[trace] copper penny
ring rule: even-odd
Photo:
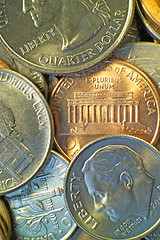
[[[7,69],[11,69],[7,63],[0,59],[0,67],[7,68]]]
[[[160,34],[160,4],[159,0],[139,0],[141,7],[141,9],[146,19],[156,31]]]
[[[11,236],[11,222],[9,213],[7,208],[3,200],[2,199],[1,197],[0,200],[0,239],[3,240],[9,240]]]
[[[56,128],[55,133],[55,142],[60,151],[71,160],[76,155],[83,146],[92,141],[103,136],[122,134],[133,135],[145,140],[150,143],[154,144],[157,141],[159,128],[159,96],[154,85],[148,77],[140,70],[134,66],[125,62],[116,60],[105,61],[98,69],[93,69],[88,72],[65,77],[56,86],[51,96],[50,105],[54,119]]]

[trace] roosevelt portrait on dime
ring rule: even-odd
[[[107,25],[110,18],[110,9],[107,4],[105,0],[33,0],[23,0],[23,11],[25,14],[30,13],[32,19],[36,27],[45,26],[54,26],[55,28],[61,36],[62,40],[62,51],[72,50],[82,45],[96,35],[102,27]]]
[[[121,220],[135,215],[140,216],[145,219],[148,219],[149,214],[150,210],[150,204],[153,188],[154,181],[154,177],[149,174],[146,170],[141,155],[130,148],[126,146],[122,145],[108,145],[108,146],[101,148],[94,152],[90,158],[86,160],[83,166],[82,171],[84,175],[84,180],[89,193],[92,196],[94,204],[94,208],[98,213],[103,212],[108,215],[111,221],[116,222]]]

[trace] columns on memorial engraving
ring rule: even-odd
[[[139,116],[138,109],[138,104],[136,104],[135,107],[135,122],[138,123]]]
[[[79,122],[80,124],[83,120],[83,106],[81,104],[79,107]]]
[[[71,123],[71,107],[72,106],[68,105],[68,123]]]
[[[123,122],[126,122],[127,120],[127,109],[126,105],[123,105]]]
[[[92,123],[95,123],[95,105],[92,105]]]
[[[115,121],[114,116],[114,105],[111,105],[111,123],[114,123],[114,119]]]
[[[73,123],[76,123],[76,109],[77,111],[76,105],[73,105]]]
[[[89,121],[89,105],[86,105],[86,121],[84,122],[88,123]]]
[[[97,105],[96,108],[97,111],[96,112],[97,119],[96,119],[98,124],[99,122],[100,124],[100,105]]]
[[[133,121],[133,106],[132,105],[128,106],[130,107],[130,117],[129,122],[132,123]]]
[[[117,105],[117,122],[120,123],[121,119],[121,110],[120,112],[121,108],[121,105]]]
[[[105,106],[106,110],[106,113],[105,116],[106,114],[105,119],[105,123],[109,122],[108,121],[108,105]]]

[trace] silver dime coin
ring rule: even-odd
[[[21,75],[13,71],[4,69],[0,69],[0,194],[4,194],[11,191],[15,190],[25,184],[38,173],[43,166],[52,146],[53,132],[53,124],[50,110],[46,101],[40,92],[31,82]]]
[[[99,239],[139,239],[150,233],[159,223],[160,210],[159,206],[160,190],[160,177],[159,173],[160,163],[160,153],[154,147],[143,140],[131,136],[117,135],[98,139],[85,146],[75,157],[71,163],[68,170],[65,182],[65,196],[68,208],[76,222],[86,232]]]
[[[76,225],[71,218],[65,205],[64,200],[63,193],[64,191],[63,186],[63,182],[66,169],[68,165],[67,161],[59,154],[52,151],[47,162],[45,166],[38,176],[32,180],[29,184],[22,188],[16,191],[11,194],[6,195],[6,199],[10,206],[13,220],[13,231],[12,238],[13,240],[36,239],[46,239],[50,240],[54,239],[63,240],[67,239],[75,231]]]

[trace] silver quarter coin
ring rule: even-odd
[[[120,1],[114,0],[110,1],[104,0],[71,0],[67,1],[57,0],[34,1],[26,0],[21,1],[15,0],[2,2],[2,11],[3,17],[0,26],[1,42],[4,48],[15,58],[30,68],[47,73],[61,74],[75,72],[89,68],[98,63],[110,55],[118,46],[129,30],[132,20],[134,12],[134,0],[126,0]]]

